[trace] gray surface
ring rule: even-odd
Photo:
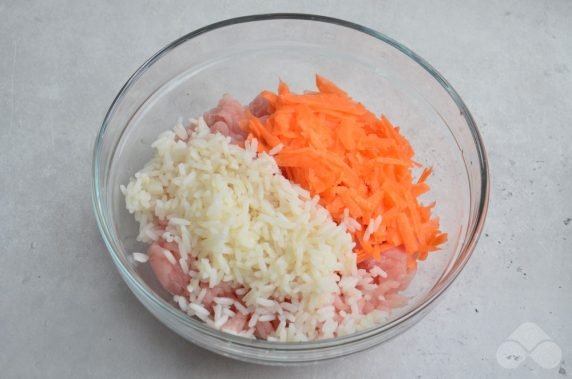
[[[563,377],[572,375],[572,278],[572,221],[572,201],[569,194],[572,189],[572,26],[572,1],[557,0],[508,2],[487,1],[433,2],[396,1],[386,2],[362,1],[359,8],[346,1],[305,1],[301,2],[253,1],[192,2],[187,0],[168,3],[127,1],[123,2],[27,1],[0,1],[0,312],[0,366],[3,377],[229,377],[277,378],[300,377]],[[485,233],[468,267],[435,310],[409,332],[378,348],[343,360],[305,368],[279,369],[249,365],[222,358],[189,344],[161,325],[140,305],[120,279],[99,236],[91,209],[90,172],[92,143],[108,105],[129,75],[149,56],[171,40],[198,27],[227,17],[273,11],[305,11],[341,17],[378,29],[411,47],[444,74],[462,95],[480,126],[488,149],[492,178],[490,210]],[[529,359],[515,371],[501,368],[495,360],[496,348],[524,321],[536,322],[563,349],[563,362],[551,370],[543,369]]]

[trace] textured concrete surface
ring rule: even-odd
[[[0,306],[0,366],[3,378],[30,377],[238,377],[267,378],[346,377],[429,378],[572,377],[572,278],[572,174],[572,2],[563,0],[525,1],[359,1],[360,7],[348,1],[171,1],[22,1],[0,0]],[[464,98],[480,126],[489,154],[492,178],[490,211],[484,234],[469,265],[436,309],[413,329],[385,345],[347,359],[304,368],[282,369],[255,366],[222,358],[187,343],[155,320],[134,298],[117,274],[97,231],[90,200],[90,169],[92,144],[106,110],[124,81],[147,57],[172,40],[196,28],[231,16],[278,11],[321,13],[354,21],[385,32],[419,53],[445,75]],[[505,369],[496,362],[497,347],[524,321],[536,322],[560,347],[563,359],[553,369],[545,369],[529,358],[516,369]]]

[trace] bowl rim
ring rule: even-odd
[[[490,184],[488,160],[482,139],[472,115],[458,93],[444,77],[424,59],[402,44],[380,32],[358,24],[340,19],[321,15],[298,13],[269,13],[236,17],[213,23],[184,35],[165,46],[143,63],[131,76],[122,87],[108,110],[95,141],[92,159],[92,203],[99,229],[108,251],[126,281],[137,288],[138,292],[165,311],[174,319],[186,326],[225,342],[231,342],[236,345],[264,350],[269,349],[277,351],[293,351],[297,352],[336,347],[342,344],[356,343],[383,333],[400,325],[406,325],[411,319],[431,306],[440,295],[451,286],[471,257],[484,225],[488,208]],[[108,228],[100,192],[101,148],[108,125],[122,99],[131,87],[148,68],[170,51],[189,40],[214,30],[244,23],[272,20],[291,20],[321,22],[352,29],[369,35],[391,46],[407,56],[424,69],[441,85],[458,107],[469,128],[476,148],[481,181],[480,195],[476,212],[477,220],[468,232],[460,254],[463,259],[455,263],[450,272],[442,283],[432,289],[424,301],[393,320],[379,326],[345,336],[314,341],[296,342],[279,342],[251,339],[234,335],[214,329],[202,322],[191,318],[157,295],[137,277],[124,259],[115,251],[113,231]]]

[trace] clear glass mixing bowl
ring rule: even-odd
[[[222,355],[257,363],[286,365],[330,359],[358,352],[386,341],[418,322],[459,274],[472,253],[484,222],[488,202],[489,182],[487,162],[482,141],[474,121],[460,97],[444,78],[423,59],[401,44],[378,32],[356,24],[321,16],[294,14],[270,14],[243,17],[220,22],[197,30],[171,43],[143,64],[125,84],[110,107],[96,140],[93,161],[93,201],[99,228],[112,258],[125,282],[137,297],[160,321],[191,342]],[[136,239],[138,228],[132,216],[126,210],[120,188],[152,155],[151,144],[161,131],[171,128],[179,117],[196,117],[215,105],[222,94],[229,93],[245,104],[265,89],[275,89],[281,77],[296,91],[314,88],[314,76],[316,72],[329,78],[377,114],[384,114],[399,127],[415,149],[417,162],[435,167],[429,182],[432,188],[423,201],[437,201],[436,214],[440,217],[443,230],[449,233],[449,241],[441,252],[432,253],[426,261],[420,263],[416,277],[406,292],[411,298],[409,305],[395,312],[389,323],[348,336],[305,343],[281,343],[247,339],[217,331],[183,313],[172,303],[171,296],[162,289],[147,265],[136,266],[129,257],[132,252],[146,249]]]

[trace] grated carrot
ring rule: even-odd
[[[358,262],[371,258],[378,259],[383,252],[397,246],[403,246],[409,257],[409,267],[415,267],[416,259],[425,259],[430,251],[437,250],[447,239],[447,235],[440,232],[438,219],[430,216],[434,204],[422,205],[417,198],[430,189],[425,180],[432,174],[432,168],[425,168],[417,181],[413,182],[412,169],[421,165],[413,160],[414,151],[409,143],[384,115],[378,118],[360,103],[354,101],[342,90],[330,81],[318,75],[316,79],[317,92],[292,93],[284,82],[280,82],[277,94],[266,90],[260,94],[269,102],[272,113],[264,120],[249,115],[247,126],[249,133],[248,139],[257,138],[259,142],[259,150],[267,152],[281,143],[283,147],[275,156],[277,162],[287,177],[309,191],[312,196],[319,195],[321,204],[329,211],[336,222],[341,222],[346,212],[360,224],[362,228],[352,231]],[[375,231],[364,237],[370,223],[380,215],[382,221]]]

